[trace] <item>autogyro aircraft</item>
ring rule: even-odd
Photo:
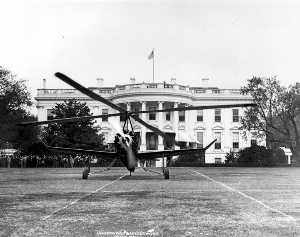
[[[64,74],[57,72],[55,76],[79,91],[93,99],[103,103],[120,112],[118,113],[100,115],[77,117],[56,119],[44,121],[30,122],[24,122],[19,125],[38,125],[56,123],[74,122],[87,119],[120,116],[125,116],[125,121],[122,130],[117,132],[114,142],[115,148],[115,152],[100,151],[94,150],[89,150],[59,147],[46,146],[50,151],[66,153],[77,153],[100,156],[99,157],[111,159],[111,167],[117,159],[121,160],[130,173],[134,172],[137,165],[137,161],[157,160],[158,158],[166,158],[166,165],[163,159],[162,173],[165,179],[169,179],[169,167],[173,156],[200,153],[204,153],[216,140],[213,141],[204,148],[198,148],[174,150],[165,150],[146,152],[138,151],[138,139],[134,132],[131,119],[133,119],[158,135],[163,137],[164,142],[174,143],[168,135],[161,130],[142,120],[138,115],[142,113],[165,112],[179,111],[198,110],[221,108],[256,106],[256,104],[252,103],[241,104],[219,105],[194,106],[156,110],[138,111],[128,111],[106,99],[76,82]],[[82,177],[83,179],[87,179],[90,172],[90,160],[88,160],[83,170]],[[145,172],[149,170],[144,168]]]

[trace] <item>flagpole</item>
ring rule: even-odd
[[[153,50],[153,84],[154,82],[154,48]]]

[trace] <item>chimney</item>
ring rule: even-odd
[[[176,84],[176,78],[171,78],[171,84]]]
[[[201,81],[201,86],[204,87],[208,87],[209,82],[209,78],[202,78]]]
[[[135,84],[135,78],[131,77],[133,78],[130,78],[130,84]]]
[[[103,87],[103,85],[104,79],[102,78],[98,78],[96,79],[97,81],[97,87]]]
[[[45,78],[41,81],[44,81],[42,83],[43,89],[46,89],[46,79]]]

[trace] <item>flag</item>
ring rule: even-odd
[[[153,58],[154,58],[154,51],[153,49],[148,57],[149,60]]]

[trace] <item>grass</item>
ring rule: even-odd
[[[110,171],[100,172],[90,177],[86,180],[81,180],[81,169],[0,169],[0,236],[118,236],[107,233],[124,231],[131,232],[143,232],[149,236],[178,236],[300,236],[299,222],[300,218],[300,168],[171,168],[170,180],[165,180],[159,175],[138,170],[131,176],[120,177],[128,172],[122,168],[117,168]],[[128,236],[124,234],[119,236]]]

